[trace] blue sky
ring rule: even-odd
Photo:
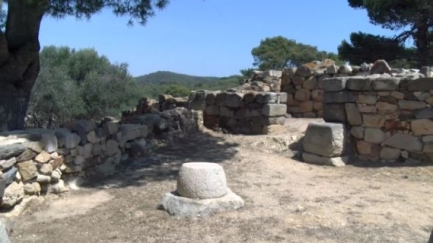
[[[170,71],[193,75],[210,76],[226,76],[239,73],[240,69],[252,67],[251,49],[258,45],[262,39],[279,35],[307,44],[316,46],[321,50],[337,52],[337,47],[343,39],[348,39],[351,32],[361,31],[370,33],[393,36],[395,33],[370,24],[365,10],[355,10],[349,7],[346,0],[333,0],[329,1],[317,0],[208,0],[173,0],[163,11],[157,11],[156,17],[150,18],[146,26],[136,25],[132,27],[127,26],[127,18],[118,18],[108,11],[95,15],[89,20],[78,20],[70,18],[58,20],[47,16],[42,22],[40,40],[42,46],[52,45],[76,48],[95,48],[99,54],[105,55],[113,62],[127,62],[132,75],[136,76],[158,71]]]

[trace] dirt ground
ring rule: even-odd
[[[71,243],[82,242],[111,242],[115,243],[138,242],[309,242],[386,242],[415,242],[426,243],[433,226],[433,166],[417,164],[357,164],[338,168],[310,165],[291,159],[294,154],[288,147],[296,148],[296,142],[305,130],[308,122],[320,120],[308,119],[288,119],[286,127],[273,129],[271,135],[261,136],[242,136],[228,135],[207,131],[193,135],[171,147],[161,148],[151,156],[122,165],[117,174],[99,183],[90,183],[76,191],[72,191],[60,197],[49,196],[43,203],[31,205],[25,213],[16,219],[11,242]],[[225,168],[229,187],[246,201],[245,207],[239,211],[222,213],[201,219],[180,219],[169,216],[165,211],[158,210],[158,206],[164,193],[175,190],[177,170],[183,162],[202,161],[219,163]]]

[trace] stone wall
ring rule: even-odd
[[[323,99],[324,106],[323,111],[323,117],[326,122],[345,123],[350,132],[351,144],[359,159],[386,162],[403,160],[411,158],[418,160],[431,161],[433,157],[433,102],[433,78],[425,78],[423,74],[412,71],[403,71],[397,74],[391,74],[345,77],[326,78],[323,83],[324,94]]]
[[[39,195],[49,193],[60,193],[68,191],[67,180],[75,176],[88,177],[93,176],[99,178],[114,173],[116,165],[131,157],[139,157],[148,154],[154,146],[154,141],[160,137],[180,135],[194,131],[198,128],[198,116],[192,111],[182,108],[176,108],[157,114],[138,114],[129,116],[120,123],[108,119],[98,124],[85,120],[73,121],[63,124],[61,128],[55,130],[41,129],[32,129],[24,131],[11,131],[0,134],[0,196],[2,200],[0,208],[6,210],[11,209],[25,198],[34,195]]]
[[[281,91],[288,93],[287,106],[287,113],[296,118],[319,118],[323,116],[323,86],[324,78],[359,75],[368,73],[371,65],[357,66],[351,66],[347,65],[337,66],[334,61],[327,59],[321,62],[314,62],[305,64],[297,68],[286,69],[282,74]]]
[[[203,113],[204,125],[210,129],[220,128],[224,129],[231,133],[238,134],[266,134],[268,130],[268,126],[278,124],[283,125],[285,121],[287,93],[265,92],[259,92],[245,91],[243,92],[208,92],[201,96],[204,100],[204,104],[205,108]]]
[[[281,88],[281,85],[282,71],[273,70],[270,70],[266,71],[254,71],[250,78],[249,79],[245,79],[244,82],[241,86],[236,89],[240,90],[244,90],[262,92],[280,92]]]

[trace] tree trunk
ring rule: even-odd
[[[429,36],[428,15],[428,10],[422,10],[419,15],[417,23],[416,22],[415,42],[417,49],[418,61],[418,65],[420,69],[423,66],[429,66]]]
[[[8,13],[6,23],[6,29],[4,33],[0,31],[0,127],[0,131],[24,129],[25,123],[25,117],[32,89],[38,75],[40,69],[39,60],[39,55],[40,45],[38,40],[40,24],[48,2],[44,0],[37,1],[17,0],[12,1],[8,1]]]

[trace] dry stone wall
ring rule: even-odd
[[[296,118],[319,118],[323,116],[323,83],[326,78],[335,77],[359,75],[365,74],[369,71],[370,65],[356,66],[351,66],[347,65],[339,66],[335,65],[334,61],[328,59],[321,62],[314,62],[305,64],[297,68],[286,69],[282,74],[281,91],[288,93],[287,106],[287,113]]]
[[[323,117],[326,122],[345,123],[349,129],[353,148],[359,159],[386,162],[402,160],[412,158],[418,160],[431,161],[433,157],[433,78],[427,78],[421,73],[403,71],[397,74],[391,74],[345,77],[326,78],[323,83],[324,94],[323,99],[324,106]]]
[[[237,92],[231,92],[208,92],[201,96],[204,100],[204,104],[205,108],[203,112],[204,125],[209,128],[221,128],[226,130],[231,133],[240,134],[266,134],[268,130],[268,126],[278,124],[283,125],[285,122],[287,93],[272,92],[255,92],[251,91]]]
[[[1,200],[0,209],[9,210],[29,196],[50,193],[62,193],[68,191],[67,182],[69,178],[79,176],[88,177],[93,176],[98,178],[115,173],[115,166],[130,157],[139,157],[148,154],[154,146],[155,139],[158,135],[169,135],[182,134],[194,131],[198,128],[198,116],[192,111],[182,108],[176,108],[157,114],[141,114],[128,117],[129,124],[106,120],[98,124],[85,120],[74,121],[66,123],[60,128],[55,130],[41,129],[32,129],[24,131],[11,131],[0,134],[0,196]]]

